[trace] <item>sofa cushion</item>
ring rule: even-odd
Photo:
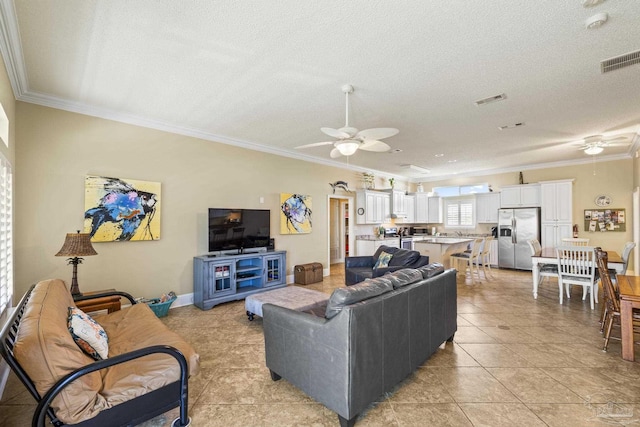
[[[383,251],[378,258],[373,268],[373,269],[384,268],[388,267],[389,263],[393,256],[393,254]]]
[[[444,272],[444,267],[442,264],[438,263],[433,263],[428,265],[420,267],[418,270],[422,273],[422,277],[425,279],[438,275]]]
[[[80,309],[75,307],[68,307],[68,329],[73,339],[80,348],[84,352],[96,360],[108,359],[108,338],[104,329],[87,314]]]
[[[358,302],[363,301],[393,290],[393,286],[390,280],[383,277],[379,277],[374,279],[368,279],[363,282],[343,288],[339,288],[334,290],[328,302],[325,314],[325,318],[330,319],[338,314],[344,307]]]
[[[420,253],[417,251],[413,251],[402,249],[396,252],[393,257],[389,262],[389,266],[409,266],[417,261],[420,257]]]
[[[95,362],[77,346],[67,328],[68,307],[75,304],[63,280],[56,279],[43,281],[37,284],[33,290],[21,320],[14,349],[15,357],[33,381],[39,394],[44,395],[59,379],[77,369]],[[67,424],[72,424],[95,415],[95,408],[105,408],[105,400],[99,393],[102,386],[101,372],[92,372],[69,384],[53,401],[51,406],[60,420]]]
[[[404,286],[423,280],[423,275],[419,270],[415,269],[407,269],[409,268],[395,271],[387,274],[382,277],[389,280],[390,280],[392,284],[394,289],[397,289]]]
[[[382,252],[385,252],[393,255],[402,249],[396,247],[392,247],[384,245],[381,245],[376,251],[372,257],[373,263],[377,262],[378,259]]]
[[[110,355],[116,355],[158,344],[168,345],[176,348],[183,353],[188,363],[189,373],[192,377],[198,372],[199,364],[199,356],[192,347],[179,335],[171,330],[161,321],[146,304],[137,304],[115,312],[94,317],[96,321],[100,323],[110,337]],[[180,370],[177,361],[172,357],[165,354],[153,354],[127,363],[109,367],[103,374],[103,388],[100,393],[106,400],[106,404],[110,407],[144,394],[178,380]]]

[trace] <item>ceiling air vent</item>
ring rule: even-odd
[[[609,59],[601,61],[601,72],[604,73],[612,71],[628,66],[640,63],[640,51],[636,51],[630,53]]]
[[[482,99],[478,100],[474,102],[476,106],[479,106],[487,104],[493,102],[500,101],[506,99],[506,94],[502,93],[502,94],[497,95]]]
[[[519,122],[514,124],[499,126],[498,129],[500,130],[513,129],[519,127],[524,126],[525,123],[523,122]]]

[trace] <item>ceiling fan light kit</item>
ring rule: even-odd
[[[593,29],[601,27],[604,23],[606,23],[608,19],[608,15],[606,12],[602,12],[594,15],[589,18],[585,21],[585,25],[587,29]]]
[[[356,128],[349,126],[349,94],[353,93],[354,89],[352,85],[346,84],[341,87],[342,92],[345,93],[345,126],[338,129],[323,127],[320,130],[324,133],[339,140],[308,144],[296,147],[296,149],[300,149],[326,145],[333,145],[334,149],[330,152],[330,158],[336,158],[340,156],[348,156],[352,155],[359,149],[367,151],[380,152],[389,152],[392,148],[381,140],[398,134],[400,130],[393,128],[373,128],[360,131]]]
[[[596,155],[600,153],[604,150],[604,148],[598,145],[595,145],[588,147],[584,150],[585,154],[590,155]]]
[[[341,155],[345,156],[349,156],[354,154],[357,150],[360,144],[358,141],[350,140],[344,140],[346,141],[337,142],[335,146],[338,151],[339,151]]]

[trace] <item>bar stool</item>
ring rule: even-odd
[[[470,252],[465,252],[455,253],[450,256],[450,259],[454,261],[455,267],[458,271],[461,271],[459,263],[461,262],[466,264],[463,271],[464,271],[466,275],[466,270],[468,267],[470,276],[471,276],[472,284],[475,284],[474,273],[474,261],[476,261],[479,254],[482,252],[484,244],[484,238],[479,238],[474,240],[473,245]],[[476,273],[478,277],[478,281],[480,281],[479,271],[476,267]]]

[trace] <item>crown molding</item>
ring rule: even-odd
[[[14,93],[14,98],[19,99],[28,89],[28,80],[22,50],[15,9],[14,4],[12,0],[0,0],[0,52],[3,58],[9,79]]]

